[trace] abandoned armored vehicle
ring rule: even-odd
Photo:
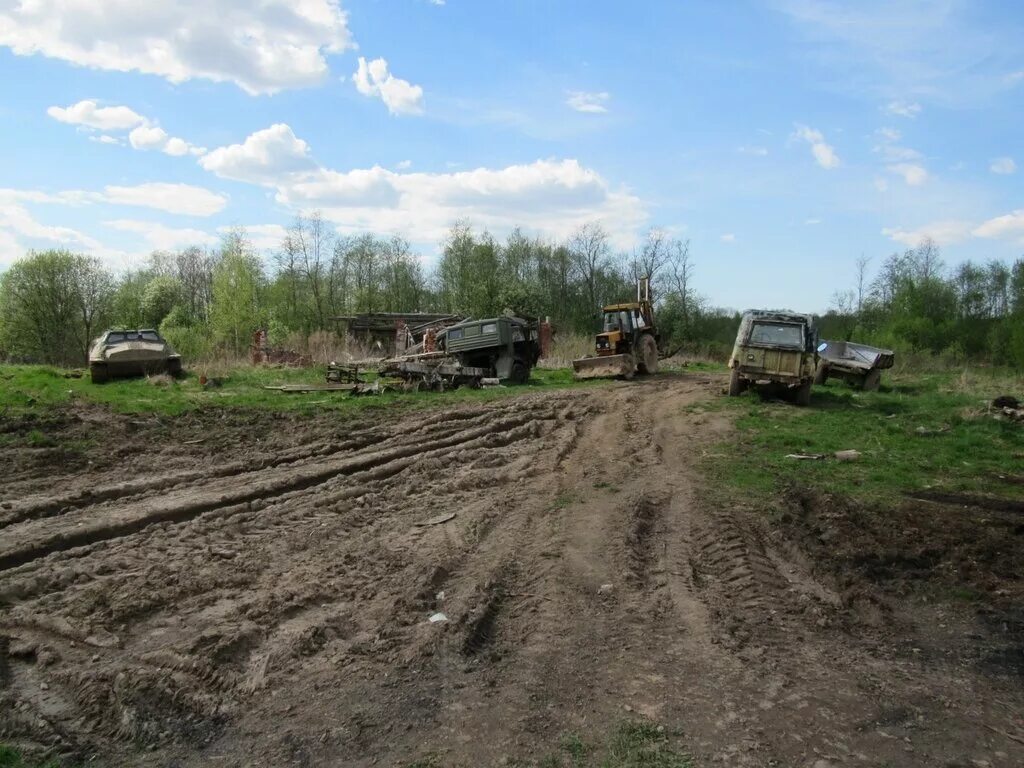
[[[91,378],[94,383],[101,383],[115,377],[137,376],[154,373],[180,374],[182,367],[181,358],[167,341],[154,329],[138,329],[134,330],[109,330],[96,339],[89,353],[89,365]]]
[[[805,406],[809,404],[817,363],[817,333],[812,315],[770,310],[747,310],[742,318],[729,364],[731,371],[729,396],[737,396],[751,385],[762,384],[786,387],[795,397],[797,404]]]

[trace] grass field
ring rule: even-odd
[[[325,382],[324,367],[301,368],[240,366],[219,377],[217,386],[202,388],[197,377],[190,374],[178,379],[161,376],[150,378],[120,379],[97,385],[92,383],[87,374],[45,366],[0,365],[0,413],[12,415],[80,402],[103,404],[120,413],[176,415],[201,407],[237,407],[305,412],[320,410],[350,411],[371,408],[408,408],[427,407],[437,402],[437,393],[385,393],[380,395],[353,397],[345,392],[287,393],[263,388],[268,385],[301,383],[319,385]],[[569,369],[538,369],[533,370],[530,381],[523,387],[508,386],[475,390],[463,388],[444,394],[445,401],[485,400],[533,390],[600,385],[600,382],[575,383]]]
[[[987,492],[1014,498],[1024,497],[1024,486],[1019,468],[1024,462],[1024,425],[996,418],[990,403],[996,395],[1022,395],[1022,379],[1004,371],[977,369],[969,371],[886,377],[880,392],[860,392],[838,381],[815,387],[810,408],[800,408],[750,392],[738,398],[721,398],[712,406],[733,414],[737,432],[704,461],[708,471],[721,489],[754,497],[766,497],[795,482],[867,499],[911,491]],[[858,461],[842,462],[832,457],[833,452],[852,449],[861,453]],[[792,454],[827,454],[823,460],[800,460],[786,457]]]

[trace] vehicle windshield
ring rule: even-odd
[[[135,341],[160,342],[161,339],[157,332],[152,330],[138,331],[133,330],[127,331],[108,332],[104,343],[109,345],[121,343],[127,341]]]
[[[755,344],[803,348],[803,336],[800,325],[771,323],[754,323],[750,336],[750,343]]]
[[[606,332],[620,330],[627,333],[631,330],[630,315],[629,311],[613,311],[604,313],[604,323],[603,330]]]

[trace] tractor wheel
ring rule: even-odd
[[[805,407],[810,404],[812,386],[813,382],[811,380],[807,380],[796,389],[795,401],[798,406]]]
[[[515,360],[512,366],[509,379],[513,383],[519,385],[525,384],[528,381],[530,372],[525,363],[520,360]]]
[[[639,374],[655,374],[658,370],[658,354],[657,345],[653,337],[646,333],[642,338],[637,353],[637,366]]]
[[[819,365],[814,378],[814,383],[820,385],[824,385],[827,381],[829,373],[828,366],[823,363]]]
[[[109,377],[109,372],[105,364],[90,364],[90,375],[92,383],[97,384],[106,382]]]
[[[863,379],[861,388],[865,391],[876,391],[879,389],[881,377],[881,371],[877,369],[873,369]]]
[[[734,397],[739,396],[745,389],[744,382],[741,377],[738,369],[734,368],[731,372],[729,388],[728,392],[729,396]]]

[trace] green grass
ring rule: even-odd
[[[538,760],[529,761],[513,757],[502,762],[506,765],[528,768],[693,768],[692,759],[674,747],[666,729],[646,721],[622,722],[608,735],[603,744],[595,745],[587,744],[578,735],[570,733],[563,735],[559,750],[551,753]]]
[[[0,414],[15,415],[81,402],[103,404],[121,413],[175,415],[203,407],[233,407],[310,412],[322,410],[351,411],[378,408],[383,409],[431,407],[439,402],[482,401],[543,389],[555,389],[576,386],[601,386],[603,381],[574,382],[570,369],[534,369],[529,382],[523,386],[510,386],[475,390],[464,388],[445,393],[390,393],[353,397],[344,392],[289,393],[263,389],[265,385],[306,383],[324,384],[325,370],[322,366],[304,369],[239,366],[221,378],[221,386],[204,389],[195,375],[189,375],[177,380],[139,378],[114,380],[100,385],[93,384],[87,374],[45,366],[0,365]]]
[[[993,419],[986,406],[996,394],[1021,394],[1022,380],[1005,372],[979,371],[972,372],[886,377],[880,392],[860,392],[838,381],[815,387],[810,408],[763,399],[754,391],[737,398],[720,398],[714,406],[735,415],[736,434],[709,452],[705,465],[717,492],[761,498],[794,482],[864,498],[891,496],[896,493],[926,489],[959,492],[991,492],[1014,497],[1024,496],[1024,485],[999,481],[999,474],[1013,473],[1024,455],[1024,429],[1021,424]],[[850,448],[862,453],[859,462],[838,462],[830,454]],[[786,458],[787,454],[829,454],[823,461],[805,461]]]
[[[0,744],[0,768],[58,768],[59,764],[57,761],[36,762],[24,758],[20,751],[8,746]]]

